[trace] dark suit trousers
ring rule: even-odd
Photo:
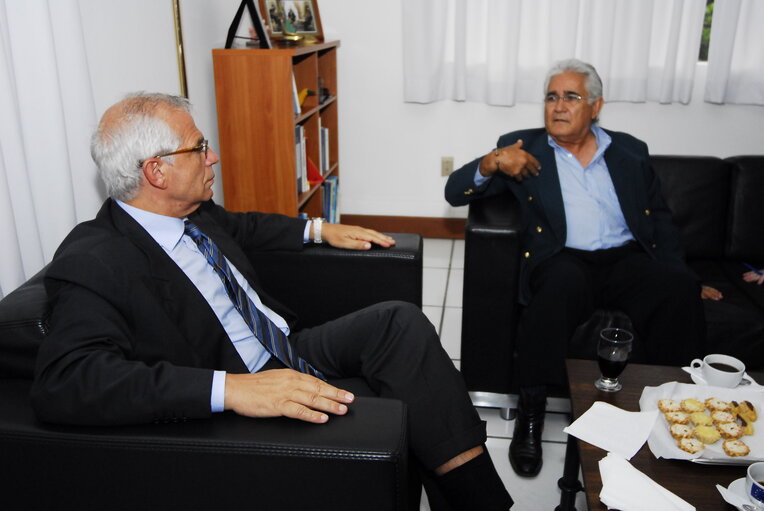
[[[677,265],[652,259],[634,241],[622,247],[595,251],[584,251],[566,248],[540,264],[530,277],[531,300],[523,312],[518,340],[518,382],[520,386],[550,385],[560,386],[565,384],[565,361],[569,342],[578,326],[587,320],[597,308],[621,310],[629,316],[646,356],[646,362],[661,365],[682,365],[705,352],[705,322],[699,284],[689,270]]]
[[[319,326],[297,332],[289,337],[299,354],[326,375],[330,383],[337,378],[361,377],[378,396],[402,400],[407,406],[410,446],[415,456],[427,469],[432,470],[462,452],[486,442],[485,428],[470,400],[463,379],[442,347],[435,329],[420,309],[410,303],[400,302],[383,302]]]

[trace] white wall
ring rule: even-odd
[[[403,103],[402,84],[401,2],[397,0],[318,0],[324,30],[329,38],[342,40],[339,56],[341,212],[351,214],[419,216],[465,216],[465,208],[451,209],[443,199],[444,178],[440,176],[440,156],[454,156],[457,167],[491,149],[501,133],[541,125],[541,104],[522,104],[509,108],[472,103],[442,102],[426,105]],[[139,89],[178,93],[171,0],[81,0],[97,113],[101,112],[128,91]],[[607,104],[601,116],[603,127],[629,132],[646,141],[654,154],[696,154],[722,156],[764,153],[764,140],[759,131],[764,122],[764,107],[708,104],[702,101],[705,66],[699,64],[693,100],[689,105],[672,105],[617,103]],[[217,134],[211,49],[223,46],[226,32],[239,0],[181,0],[181,5],[189,91],[198,125],[217,148]],[[223,197],[219,179],[216,185],[216,199]]]

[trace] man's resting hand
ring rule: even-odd
[[[315,377],[289,369],[274,369],[251,374],[227,374],[225,386],[225,409],[234,411],[238,414],[251,417],[271,417],[284,416],[314,423],[326,423],[329,418],[327,414],[344,415],[348,409],[347,405],[355,400],[353,394],[333,386]]]

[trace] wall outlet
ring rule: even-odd
[[[454,161],[453,157],[445,157],[445,156],[441,158],[441,176],[449,176],[454,170]]]

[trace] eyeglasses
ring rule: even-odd
[[[192,152],[203,152],[206,161],[208,150],[208,140],[204,139],[201,144],[191,147],[187,148],[183,148],[172,152],[159,155],[155,156],[155,158],[160,158],[180,154]],[[138,168],[142,167],[145,160],[140,160],[138,163]]]
[[[582,97],[581,95],[574,93],[565,93],[564,95],[560,96],[554,93],[549,93],[544,97],[544,102],[548,104],[556,104],[561,98],[564,103],[574,103],[586,99],[590,99],[587,97]]]

